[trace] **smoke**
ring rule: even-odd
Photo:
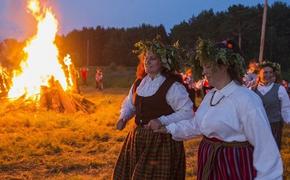
[[[29,12],[27,9],[27,4],[28,0],[0,0],[0,42],[5,39],[16,39],[20,41],[26,40],[35,34],[37,29],[37,23],[33,16]],[[39,0],[42,7],[46,7],[51,8],[56,17],[59,22],[59,29],[58,33],[62,32],[64,27],[63,26],[64,20],[62,16],[61,9],[60,5],[59,0]]]
[[[1,25],[1,32],[0,36],[3,38],[14,38],[19,40],[23,40],[29,37],[35,33],[36,31],[36,22],[34,18],[28,12],[26,6],[26,1],[22,0],[5,0],[1,2],[4,3],[4,7],[1,13],[2,14],[0,23]]]

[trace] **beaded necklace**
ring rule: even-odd
[[[213,100],[214,96],[217,91],[214,91],[212,96],[210,100],[210,106],[215,106],[220,103],[220,102],[225,96],[224,95],[214,104],[213,105]]]

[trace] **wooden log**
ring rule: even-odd
[[[79,108],[81,106],[80,110],[81,109],[85,109],[85,112],[90,113],[96,112],[95,111],[96,107],[94,103],[85,98],[85,97],[78,94],[71,94],[72,97],[74,97],[72,98],[76,100],[74,101],[79,103],[77,103]]]
[[[60,96],[58,89],[51,89],[50,94],[50,99],[51,103],[50,106],[51,109],[56,111],[59,112],[63,112],[64,110],[63,104],[62,104]]]
[[[63,104],[64,110],[64,111],[70,113],[77,112],[76,104],[74,103],[70,97],[66,93],[62,88],[59,82],[57,81],[55,81],[55,87],[56,87],[59,94],[59,96],[62,106]]]
[[[40,107],[45,108],[47,110],[49,110],[49,107],[50,103],[48,97],[48,92],[49,94],[47,86],[41,86],[40,93],[40,99],[39,104],[40,102]]]
[[[59,112],[64,112],[73,113],[78,111],[82,111],[86,113],[90,113],[94,112],[96,108],[95,104],[82,96],[71,92],[67,92],[63,90],[59,82],[54,80],[53,77],[49,82],[49,86],[42,86],[41,88],[39,100],[40,107],[44,108],[47,110],[51,110]],[[23,96],[19,98],[12,103],[14,107],[19,107],[19,108],[27,106],[27,105],[35,103],[35,101],[30,99],[28,103],[28,101],[25,97],[25,95],[23,95]]]

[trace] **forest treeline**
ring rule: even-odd
[[[74,30],[65,35],[57,36],[56,41],[60,51],[60,57],[70,54],[76,66],[99,66],[114,65],[133,66],[138,63],[136,55],[132,53],[134,43],[140,40],[154,39],[158,33],[164,43],[173,43],[178,40],[181,46],[187,49],[194,49],[194,44],[198,37],[211,39],[217,41],[230,38],[239,44],[246,59],[258,58],[260,41],[260,35],[262,20],[263,6],[259,5],[250,7],[242,5],[232,5],[226,11],[214,12],[212,9],[203,11],[199,15],[194,15],[187,20],[176,24],[168,33],[163,25],[155,26],[147,24],[143,24],[138,27],[126,28],[105,28],[100,26],[94,27],[85,27],[80,30]],[[290,67],[290,7],[286,3],[280,2],[276,2],[268,7],[268,16],[266,30],[265,55],[265,59],[278,62],[282,65],[282,70],[287,72]],[[0,49],[0,61],[3,66],[13,67],[19,65],[20,60],[24,55],[22,51],[25,42],[19,42],[14,39],[7,39],[1,42]]]

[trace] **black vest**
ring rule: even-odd
[[[166,95],[168,90],[172,85],[172,84],[176,81],[170,78],[167,78],[159,88],[156,93],[151,96],[145,97],[139,96],[136,92],[137,88],[142,80],[143,79],[138,79],[134,82],[133,91],[133,100],[136,110],[135,123],[142,126],[148,123],[151,119],[155,119],[158,118],[163,115],[168,115],[174,112],[174,111],[171,107],[167,102],[166,99]]]

